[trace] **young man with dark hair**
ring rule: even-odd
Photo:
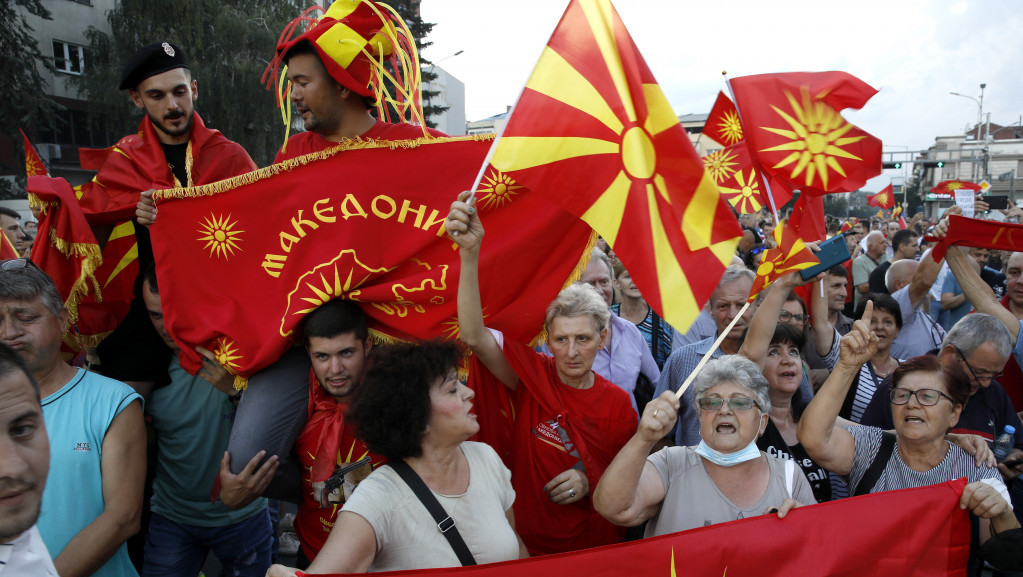
[[[303,319],[300,329],[307,353],[312,365],[308,378],[307,419],[295,442],[293,459],[302,467],[300,472],[293,466],[285,475],[301,475],[302,497],[294,525],[301,546],[297,563],[299,569],[307,567],[324,545],[340,509],[356,484],[374,468],[385,462],[383,458],[369,453],[364,444],[355,438],[353,428],[345,425],[344,415],[352,394],[360,385],[367,366],[372,345],[365,316],[358,304],[349,300],[336,299],[322,305]],[[227,495],[227,489],[221,499],[230,506],[239,506],[259,494],[259,490],[248,491],[240,487]],[[222,468],[221,477],[224,486],[236,485],[229,470]]]
[[[24,362],[13,349],[0,343],[0,446],[0,487],[3,497],[0,501],[0,575],[16,575],[20,577],[57,577],[57,573],[36,526],[49,467],[50,448],[42,411],[38,386]]]

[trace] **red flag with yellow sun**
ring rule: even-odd
[[[880,140],[846,121],[839,113],[847,108],[859,109],[878,91],[849,73],[833,71],[812,73],[781,73],[746,76],[731,80],[731,85],[745,128],[745,137],[756,160],[770,176],[812,195],[857,190],[882,170]]]
[[[980,185],[972,182],[959,180],[947,180],[941,182],[930,190],[932,193],[936,193],[950,195],[954,196],[955,190],[971,190],[978,193],[981,189]]]
[[[893,190],[893,186],[889,184],[879,192],[873,195],[867,197],[867,205],[886,209],[890,209],[894,207],[895,201]]]
[[[725,146],[732,146],[744,139],[743,128],[734,103],[722,92],[720,92],[704,126],[702,134]]]
[[[751,301],[763,290],[778,278],[790,272],[809,268],[820,263],[818,259],[800,238],[797,230],[793,227],[788,226],[789,221],[782,221],[775,229],[773,235],[777,246],[765,251],[750,293],[749,300]]]
[[[23,131],[19,129],[24,141],[26,173],[26,177],[37,176],[48,176],[48,171],[41,158],[36,151]]]
[[[698,314],[733,255],[741,231],[729,207],[723,199],[614,8],[608,0],[572,0],[554,32],[507,123],[492,158],[493,166],[535,191],[547,191],[550,200],[585,221],[611,245],[628,269],[647,302],[678,330],[685,330]]]
[[[756,214],[766,205],[766,190],[758,169],[750,158],[746,144],[741,141],[733,145],[702,157],[706,170],[718,187],[720,193],[734,208],[739,214]]]

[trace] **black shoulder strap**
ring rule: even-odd
[[[463,566],[469,566],[477,564],[472,554],[456,529],[454,520],[450,517],[419,475],[403,460],[399,459],[388,463],[409,487],[425,507],[436,522],[439,530],[448,541]]]
[[[895,447],[896,435],[886,432],[882,432],[881,444],[878,452],[873,461],[864,474],[855,490],[854,496],[864,495],[869,493],[876,484],[889,461]]]

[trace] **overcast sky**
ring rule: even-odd
[[[882,139],[887,150],[925,150],[938,135],[960,134],[977,119],[977,103],[948,93],[954,91],[978,98],[981,83],[986,83],[984,110],[995,124],[1017,124],[1023,111],[1023,4],[1016,0],[968,1],[938,0],[785,1],[673,0],[618,0],[613,2],[676,113],[708,113],[718,91],[724,88],[720,71],[727,70],[731,77],[770,72],[842,70],[855,75],[880,91],[861,111],[845,110],[844,117]],[[516,99],[568,2],[561,0],[421,0],[423,20],[435,23],[425,55],[466,84],[466,119],[475,121],[503,112]],[[890,171],[867,184],[868,190],[880,190],[896,172]]]

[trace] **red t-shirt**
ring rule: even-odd
[[[296,440],[293,451],[302,468],[302,485],[303,497],[298,509],[294,523],[294,528],[304,554],[310,560],[314,559],[325,543],[334,524],[339,510],[343,505],[338,504],[322,509],[319,502],[314,496],[312,473],[316,453],[326,421],[342,418],[343,406],[332,402],[312,376],[307,410],[310,418]],[[371,454],[363,442],[355,438],[353,427],[341,423],[340,442],[336,460],[337,466],[355,462],[369,455],[374,470],[387,462],[382,456]]]
[[[1014,407],[1017,411],[1023,408],[1023,373],[1014,356],[1011,354],[1003,369],[1004,375],[997,380],[1003,387],[1008,395]],[[1006,295],[1001,302],[1002,306],[1011,311],[1009,307],[1009,295]]]
[[[319,134],[312,132],[303,132],[290,137],[285,145],[277,154],[274,163],[278,163],[289,159],[324,150],[340,143],[326,140]],[[358,137],[363,140],[409,140],[423,137],[423,127],[404,123],[390,123],[378,121],[373,127]],[[426,128],[427,132],[433,137],[446,137],[447,135],[434,129]]]
[[[514,510],[517,531],[532,555],[559,553],[621,542],[625,531],[610,523],[594,510],[589,496],[568,506],[553,503],[543,489],[550,480],[583,461],[591,495],[600,478],[613,458],[637,430],[637,418],[627,393],[597,374],[592,388],[580,390],[562,384],[558,378],[554,359],[535,352],[521,344],[505,341],[504,352],[521,381],[513,397],[516,411],[511,462],[512,482],[516,495]],[[568,432],[569,447],[561,438],[557,430],[558,422]]]

